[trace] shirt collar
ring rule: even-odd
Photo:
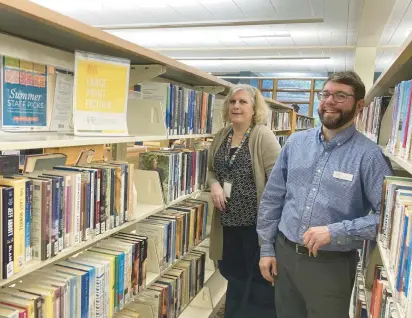
[[[335,136],[328,144],[332,146],[341,145],[351,138],[356,131],[356,127],[353,123],[352,125],[346,128]],[[322,125],[318,127],[316,132],[317,134],[317,139],[320,143],[324,143],[325,142],[324,137],[322,133]]]

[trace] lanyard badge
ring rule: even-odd
[[[225,156],[225,161],[226,167],[227,167],[229,171],[232,167],[235,159],[238,153],[243,146],[249,135],[252,129],[251,125],[245,133],[239,145],[234,154],[230,157],[230,153],[232,142],[234,132],[233,131],[233,127],[230,131],[228,136],[226,153]]]

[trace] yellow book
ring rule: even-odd
[[[14,273],[18,273],[24,265],[25,261],[25,211],[26,213],[25,202],[26,180],[11,179],[3,177],[0,177],[0,185],[10,186],[14,188]]]
[[[34,285],[22,283],[20,283],[15,285],[15,288],[21,291],[34,294],[40,296],[43,300],[42,308],[43,316],[49,318],[54,318],[54,310],[56,298],[55,300],[55,294],[54,290],[47,288],[41,287]]]
[[[34,306],[34,302],[14,296],[11,295],[6,293],[0,293],[0,302],[4,304],[10,305],[14,307],[21,308],[27,311],[27,317],[29,318],[33,318],[35,317],[34,312],[35,314]]]

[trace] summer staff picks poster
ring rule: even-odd
[[[14,58],[3,56],[2,59],[3,64],[2,73],[3,82],[2,95],[2,126],[4,130],[47,130],[47,70],[46,65],[25,61]]]
[[[75,57],[74,101],[73,106],[73,113],[74,129],[75,135],[92,136],[128,136],[127,121],[127,104],[129,80],[130,61],[123,59],[82,52],[76,52]]]

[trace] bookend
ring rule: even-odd
[[[156,137],[161,136],[167,139],[166,127],[165,123],[164,114],[160,101],[153,100],[139,99],[134,99],[128,98],[127,118],[127,122],[128,130],[130,136],[145,136]]]

